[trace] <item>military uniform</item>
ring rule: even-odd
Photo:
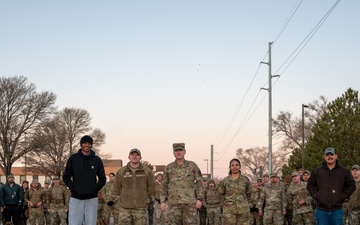
[[[282,213],[284,210],[286,213],[287,203],[285,189],[283,185],[279,183],[274,184],[270,183],[269,185],[265,185],[260,195],[260,198],[257,207],[260,211],[266,201],[265,209],[264,207],[263,224],[266,225],[283,225],[284,221],[284,217]],[[273,173],[271,173],[270,177],[277,177],[277,174]]]
[[[119,222],[119,206],[118,201],[119,203],[119,197],[113,190],[113,182],[110,181],[105,184],[101,191],[102,197],[105,201],[104,208],[102,216],[104,222],[108,225],[110,224],[110,217],[112,213],[114,220],[114,224],[117,225]]]
[[[256,224],[257,225],[262,225],[262,218],[259,214],[259,210],[260,209],[256,208],[258,202],[260,198],[260,196],[262,189],[260,188],[255,188],[257,189],[252,188],[251,191],[251,195],[249,203],[250,206],[254,206],[250,209],[250,225]]]
[[[356,224],[360,224],[360,181],[356,181],[356,188],[355,192],[353,192],[349,199],[348,206],[348,220],[350,225]],[[360,170],[360,166],[358,165],[354,165],[351,170],[355,169]]]
[[[218,193],[224,196],[223,209],[223,221],[224,225],[236,224],[249,225],[250,221],[250,211],[248,202],[251,196],[251,187],[249,178],[245,176],[240,174],[240,175],[237,179],[233,179],[231,175],[224,178],[220,183],[218,189]]]
[[[203,203],[203,205],[206,209],[208,224],[209,225],[221,225],[221,220],[222,216],[221,209],[223,201],[223,199],[219,194],[216,189],[215,181],[212,179],[210,179],[206,188],[204,196],[205,196]]]
[[[162,223],[162,221],[165,225],[169,222],[167,214],[168,207],[166,207],[167,210],[163,212],[161,209],[160,204],[161,183],[161,181],[157,180],[156,180],[155,193],[155,201],[154,205],[155,211],[156,223],[157,225],[161,225]],[[162,174],[158,174],[157,176],[163,176]]]
[[[47,191],[49,190],[49,186],[51,183],[51,181],[47,180],[44,183],[44,188],[45,194],[43,207],[44,209],[44,213],[45,223],[46,225],[50,225],[51,221],[50,223],[50,212],[48,211],[49,207],[47,203]]]
[[[38,221],[38,225],[44,225],[44,219],[43,202],[45,199],[45,192],[40,186],[37,180],[33,180],[30,189],[26,192],[24,196],[24,200],[29,204],[29,217],[28,222],[29,220],[30,225],[37,225],[36,221]],[[37,183],[37,187],[35,189],[32,185],[36,183]]]
[[[197,213],[196,204],[197,200],[202,201],[204,196],[202,187],[203,183],[203,180],[201,172],[196,163],[183,159],[183,163],[180,165],[175,161],[167,165],[164,171],[161,189],[161,203],[167,202],[169,207],[169,213],[168,213],[170,224],[175,225],[186,224],[197,224]],[[185,143],[176,143],[172,145],[174,151],[185,151]]]
[[[49,206],[50,212],[50,217],[51,225],[56,225],[60,223],[58,221],[59,219],[62,225],[66,225],[67,212],[69,203],[69,199],[68,192],[65,186],[58,184],[56,185],[52,185],[47,192],[47,205]],[[58,176],[53,178],[55,180],[59,180]]]
[[[312,198],[309,194],[306,188],[306,183],[301,181],[300,182],[299,184],[293,183],[290,185],[287,191],[288,207],[289,208],[293,210],[293,225],[313,225],[315,224],[315,220],[311,203],[312,202]],[[302,199],[305,203],[303,204],[299,204],[299,203]],[[298,176],[297,172],[295,172],[291,175],[294,176],[294,175]]]
[[[113,191],[120,196],[119,200],[120,212],[119,224],[127,224],[142,225],[146,224],[147,212],[148,203],[150,202],[150,198],[154,200],[155,184],[155,179],[153,173],[150,169],[139,162],[136,168],[132,167],[130,161],[127,165],[119,169],[116,174],[114,181]],[[140,150],[136,149],[132,149],[129,154],[129,158],[136,157],[136,153],[141,156]]]

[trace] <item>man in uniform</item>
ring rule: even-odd
[[[287,201],[284,186],[278,182],[277,174],[273,172],[270,175],[270,184],[263,187],[257,207],[259,210],[259,215],[263,217],[263,225],[283,225],[284,221],[284,216],[286,215]],[[262,208],[265,202],[267,202],[264,209],[264,213]]]
[[[356,189],[354,193],[350,196],[348,206],[348,218],[349,224],[360,224],[360,170],[360,166],[358,165],[353,165],[352,168],[351,172],[354,179],[356,183]]]
[[[301,181],[300,174],[295,170],[292,174],[292,184],[287,191],[288,207],[293,210],[293,225],[315,225],[315,220],[313,215],[313,211],[311,203],[312,202],[312,198],[309,194],[306,188],[306,183]]]
[[[269,174],[263,174],[263,179],[262,180],[263,186],[270,184],[269,183]]]
[[[142,159],[140,150],[135,148],[131,149],[128,157],[129,161],[126,166],[119,169],[116,174],[113,187],[116,194],[120,196],[119,204],[120,212],[119,224],[136,225],[141,225],[146,224],[147,215],[147,209],[150,198],[154,200],[155,184],[155,178],[152,171],[148,167],[143,165],[140,161]]]
[[[58,176],[54,176],[53,179],[53,186],[50,187],[47,193],[47,203],[51,217],[50,219],[51,223],[51,225],[55,225],[59,224],[58,221],[59,219],[62,225],[66,225],[67,224],[66,220],[69,201],[69,197],[68,192],[65,186],[59,184],[60,181]]]
[[[47,192],[49,189],[51,182],[50,180],[45,180],[44,183],[44,188],[43,188],[45,192],[45,196],[44,198],[45,202],[43,204],[44,211],[45,223],[46,225],[50,225],[50,215],[49,208],[47,204]]]
[[[161,209],[160,204],[161,183],[163,176],[163,174],[162,173],[158,173],[156,176],[156,180],[155,195],[155,202],[154,206],[155,210],[156,222],[157,225],[161,225],[162,224],[162,220],[165,225],[169,223],[167,213],[165,210],[164,213]],[[168,208],[167,206],[166,208]]]
[[[118,208],[119,208],[118,204],[119,200],[119,196],[114,192],[113,187],[113,186],[115,175],[112,171],[109,175],[109,180],[102,189],[101,192],[103,198],[105,202],[104,207],[102,218],[106,225],[110,225],[110,221],[111,213],[114,219],[114,224],[118,225],[119,221],[119,212]]]
[[[202,174],[198,166],[192,161],[185,160],[184,155],[185,157],[186,152],[184,143],[173,143],[173,153],[175,157],[175,161],[167,165],[163,174],[163,179],[161,189],[161,207],[162,211],[166,211],[166,201],[169,207],[168,217],[169,215],[170,224],[174,225],[187,224],[198,224],[197,219],[197,210],[202,206],[202,202],[204,197],[203,182]]]
[[[222,203],[223,201],[222,196],[220,196],[216,189],[216,185],[214,180],[210,179],[207,183],[206,189],[205,191],[203,205],[206,209],[206,213],[209,225],[220,225],[221,223],[221,218],[222,216],[221,211]]]
[[[204,203],[198,210],[200,222],[200,225],[206,225],[207,213],[207,211],[204,205]],[[207,188],[207,177],[204,177],[203,180],[203,185],[204,193]]]
[[[40,225],[44,225],[44,216],[43,203],[45,200],[45,191],[41,188],[39,183],[37,179],[34,179],[30,185],[30,189],[26,192],[24,196],[24,200],[27,202],[29,211],[29,217],[28,222],[29,220],[30,225],[36,225],[36,224]]]

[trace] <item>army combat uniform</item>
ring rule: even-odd
[[[256,224],[257,225],[262,225],[262,218],[259,214],[259,209],[257,208],[257,204],[260,198],[260,196],[262,189],[260,188],[255,188],[257,189],[252,188],[251,191],[251,195],[249,203],[250,207],[251,205],[252,207],[250,210],[250,225]]]
[[[38,225],[44,225],[44,219],[43,202],[45,199],[45,192],[40,186],[37,180],[33,180],[32,183],[37,183],[37,187],[35,188],[31,185],[30,189],[26,192],[24,196],[24,200],[29,204],[29,217],[28,222],[29,220],[30,225],[37,225],[36,220],[38,221]]]
[[[233,179],[231,175],[224,178],[220,183],[218,189],[218,193],[224,197],[223,208],[223,224],[225,225],[236,224],[249,225],[250,221],[250,207],[248,203],[250,199],[251,195],[251,187],[249,178],[245,176],[240,174],[240,175],[237,179]]]
[[[203,194],[204,190],[202,188],[203,180],[201,172],[197,165],[193,161],[184,160],[184,163],[180,165],[175,161],[167,165],[163,174],[163,178],[161,188],[161,198],[160,196],[161,203],[167,202],[169,208],[168,217],[169,215],[170,224],[174,225],[185,224],[197,224],[197,210],[195,206],[197,200],[203,200]]]
[[[349,199],[348,206],[348,220],[350,225],[356,224],[360,224],[360,181],[356,181],[355,179],[356,184],[356,188],[355,192],[353,192]],[[358,165],[354,165],[352,168],[353,171],[355,169],[359,171],[360,170],[360,166]]]
[[[216,189],[215,181],[212,179],[210,179],[206,188],[204,196],[205,196],[203,203],[203,206],[206,208],[207,214],[208,225],[221,225],[221,220],[222,216],[221,209],[223,201],[223,200],[222,196],[220,196]]]
[[[65,186],[61,185],[52,185],[54,186],[50,187],[47,193],[47,205],[49,206],[50,212],[50,217],[51,225],[57,225],[58,223],[59,219],[62,225],[66,225],[67,213],[68,206],[69,202],[69,199],[68,192]]]
[[[293,210],[293,225],[314,225],[315,223],[315,219],[313,215],[314,215],[312,207],[312,198],[309,194],[306,188],[306,183],[304,182],[300,182],[300,184],[298,184],[292,183],[288,189],[287,191],[288,207]],[[305,201],[305,203],[300,205],[299,202],[301,200]]]
[[[102,218],[106,225],[110,225],[110,217],[112,213],[114,220],[114,224],[118,225],[119,221],[119,203],[118,205],[119,200],[119,196],[114,192],[113,187],[113,182],[108,181],[102,189],[101,191],[102,197],[103,198],[105,202],[103,211]]]
[[[257,207],[258,209],[262,209],[263,206],[266,200],[266,204],[264,209],[263,222],[264,225],[283,225],[284,220],[284,216],[282,215],[282,211],[286,211],[287,205],[287,201],[286,197],[285,188],[282,184],[278,183],[274,184],[270,183],[269,185],[265,185],[260,195],[260,198]],[[272,173],[270,176],[273,177],[277,177],[277,175]]]

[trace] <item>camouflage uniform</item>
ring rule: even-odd
[[[113,182],[109,181],[105,185],[101,190],[102,196],[105,202],[102,217],[105,223],[105,224],[109,225],[110,223],[110,217],[112,213],[114,220],[114,224],[117,225],[119,221],[119,203],[118,205],[119,200],[119,196],[114,193],[113,188]]]
[[[350,225],[356,224],[360,224],[360,181],[356,181],[356,189],[355,191],[350,197],[348,205],[348,220]]]
[[[204,197],[203,206],[206,208],[207,212],[208,225],[221,225],[221,216],[222,218],[221,208],[223,203],[223,199],[222,198],[217,191],[215,185],[215,181],[211,179],[210,179],[206,188]]]
[[[59,219],[62,225],[66,225],[68,223],[66,222],[67,216],[67,211],[69,203],[69,199],[68,192],[65,186],[61,185],[52,185],[47,192],[47,205],[49,206],[50,212],[50,217],[51,225],[55,225],[59,224]]]
[[[105,203],[104,199],[103,198],[102,193],[100,190],[97,195],[98,199],[98,203],[97,218],[97,223],[104,223],[103,217],[102,216],[104,211]],[[98,221],[101,220],[101,222]]]
[[[30,225],[37,225],[36,220],[38,220],[38,224],[40,225],[44,225],[44,215],[43,206],[42,204],[44,200],[45,196],[45,192],[38,184],[36,188],[35,188],[31,185],[30,189],[26,192],[24,196],[24,200],[29,204],[30,204],[30,202],[34,205],[30,206],[29,207],[29,217],[28,222],[29,220]],[[38,183],[37,180],[33,180],[32,184],[33,183]]]
[[[155,210],[156,222],[157,225],[162,225],[162,219],[165,225],[169,223],[167,213],[168,208],[167,206],[167,210],[164,212],[163,213],[160,207],[160,198],[161,186],[161,182],[157,180],[156,179],[155,194],[155,201],[154,206]]]
[[[50,225],[50,212],[48,210],[49,208],[47,204],[47,191],[49,190],[49,186],[51,183],[51,181],[47,180],[44,183],[44,189],[43,189],[45,193],[44,201],[43,205],[44,211],[45,224],[48,225]]]
[[[251,196],[251,189],[250,180],[245,176],[240,174],[239,178],[235,179],[230,176],[225,177],[220,183],[218,189],[218,193],[224,196],[223,209],[223,225],[229,225],[235,224],[250,225],[250,210],[248,202]]]
[[[306,187],[306,183],[304,182],[300,182],[300,184],[298,184],[292,183],[287,191],[288,207],[293,210],[293,225],[314,225],[315,223],[315,219],[313,215],[314,215],[311,203],[312,202],[312,198],[309,194]],[[299,205],[299,203],[300,199],[305,201],[305,203],[301,205]]]
[[[258,203],[257,208],[262,209],[263,206],[266,201],[265,209],[264,207],[263,223],[264,225],[268,225],[272,224],[277,225],[283,225],[284,221],[284,218],[282,214],[282,211],[286,211],[287,205],[287,201],[286,196],[285,189],[283,185],[279,183],[274,184],[270,183],[269,185],[265,185],[260,195],[260,198]],[[275,176],[271,174],[271,177]],[[275,177],[277,176],[276,174]]]
[[[167,200],[169,208],[168,217],[169,215],[170,224],[174,225],[187,224],[197,224],[197,210],[195,206],[197,199],[202,201],[203,197],[203,188],[202,190],[203,178],[201,172],[197,165],[193,161],[184,160],[184,163],[180,165],[175,161],[167,165],[163,174],[163,178],[161,188],[161,194],[160,199],[163,204]]]
[[[256,224],[257,225],[262,225],[262,218],[259,214],[259,210],[260,209],[256,208],[258,202],[260,198],[260,196],[262,189],[260,188],[255,188],[257,189],[252,188],[251,191],[251,195],[249,203],[249,205],[253,206],[250,210],[250,225]]]

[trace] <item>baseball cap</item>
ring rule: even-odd
[[[360,170],[360,166],[356,164],[352,166],[352,170],[355,169]]]
[[[135,148],[133,149],[131,149],[129,154],[131,154],[135,152],[139,154],[141,157],[141,153],[139,149]]]
[[[303,174],[307,173],[308,174],[310,175],[310,171],[306,170],[304,170]]]
[[[300,175],[299,174],[297,171],[293,171],[291,175],[291,177],[296,176]]]
[[[57,176],[55,176],[51,179],[55,180],[59,180],[59,177]]]
[[[326,149],[324,153],[324,155],[327,155],[329,153],[333,155],[337,154],[336,153],[335,149],[330,147]]]

